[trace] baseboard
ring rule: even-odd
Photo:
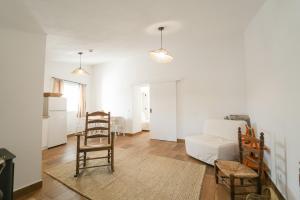
[[[30,185],[27,186],[19,189],[15,191],[14,191],[13,195],[14,199],[16,199],[25,195],[36,190],[41,188],[43,183],[42,179],[41,181],[39,181]]]
[[[177,139],[177,143],[185,143],[185,139]]]
[[[67,134],[67,138],[75,136],[76,133],[70,133],[72,134]]]
[[[141,132],[131,133],[125,133],[125,136],[131,136],[129,137],[139,135],[143,133],[143,131],[139,131]],[[121,136],[123,134],[122,132]]]
[[[42,151],[43,151],[49,148],[47,146],[43,146],[45,147],[42,147]]]
[[[84,132],[82,131],[78,131],[80,132],[76,132],[68,134],[67,133],[67,137],[71,137],[76,136],[74,135]]]

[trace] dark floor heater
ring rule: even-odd
[[[0,148],[0,172],[0,200],[12,200],[13,198],[13,190],[14,170],[14,164],[13,160],[15,157],[15,155],[14,155],[7,150],[3,148]],[[2,171],[1,169],[2,167]],[[2,198],[1,196],[2,194]]]

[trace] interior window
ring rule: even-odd
[[[63,97],[67,99],[67,111],[70,112],[76,112],[78,111],[79,99],[80,94],[79,91],[79,85],[77,84],[65,81],[64,82],[64,86]]]

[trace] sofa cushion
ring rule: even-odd
[[[205,162],[212,165],[216,159],[235,160],[237,157],[237,149],[238,147],[237,142],[213,135],[205,134],[201,134],[203,135],[199,135],[189,136],[185,138],[185,142],[187,154],[195,158]]]
[[[237,143],[238,139],[238,128],[241,127],[243,132],[245,129],[245,127],[247,123],[245,121],[225,120],[216,120],[212,119],[214,120],[206,120],[204,124],[203,134],[206,134],[218,136],[229,140],[236,141]]]

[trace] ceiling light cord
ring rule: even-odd
[[[161,31],[161,50],[162,48],[162,30],[164,29],[159,30]]]
[[[160,31],[161,35],[160,34],[161,38],[161,48],[162,50],[163,42],[162,35],[162,31],[163,31],[165,27],[159,27],[158,30]]]
[[[81,65],[81,57],[83,53],[81,52],[77,53],[80,55],[80,70],[82,68]]]

